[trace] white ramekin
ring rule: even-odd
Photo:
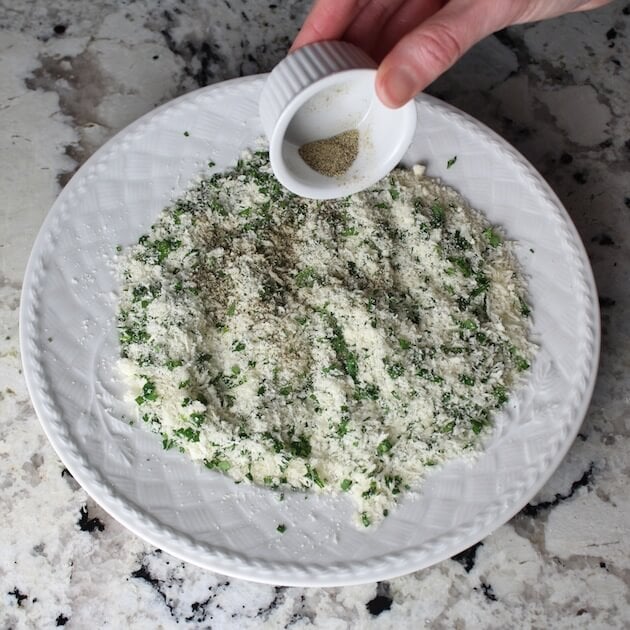
[[[308,45],[290,54],[275,67],[269,76],[261,93],[259,109],[264,130],[269,140],[270,162],[276,177],[286,188],[303,197],[323,199],[341,197],[357,192],[373,184],[386,175],[396,166],[409,146],[416,127],[416,107],[413,101],[396,110],[382,104],[375,92],[376,64],[367,54],[352,44],[338,41],[328,41]],[[324,176],[309,167],[297,152],[303,144],[331,137],[351,129],[359,130],[359,151],[356,160],[345,174],[333,177]]]

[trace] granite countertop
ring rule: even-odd
[[[137,538],[102,511],[75,482],[51,448],[33,411],[21,372],[18,330],[20,288],[29,250],[48,208],[78,166],[113,134],[144,113],[182,93],[223,79],[267,71],[283,56],[310,4],[303,0],[274,4],[244,0],[178,0],[15,2],[0,0],[0,196],[3,211],[0,237],[0,594],[1,628],[97,627],[132,628],[409,628],[424,625],[434,628],[624,628],[630,623],[630,497],[628,454],[630,450],[630,213],[630,88],[629,57],[630,3],[620,0],[598,11],[505,30],[483,41],[428,91],[476,117],[514,144],[545,176],[568,209],[587,248],[599,289],[603,331],[600,371],[592,402],[580,433],[563,463],[538,496],[508,523],[469,550],[434,567],[390,581],[354,587],[317,589],[274,587],[227,578],[179,561]]]

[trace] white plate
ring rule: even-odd
[[[556,196],[523,157],[491,131],[468,116],[426,95],[417,100],[419,128],[404,163],[425,162],[430,175],[442,177],[518,242],[517,255],[529,279],[536,342],[541,345],[528,382],[511,399],[483,453],[473,465],[456,460],[429,476],[419,497],[407,497],[379,528],[359,530],[351,523],[352,506],[342,497],[312,497],[288,492],[281,503],[276,492],[232,482],[229,478],[196,465],[177,452],[163,451],[159,440],[142,427],[127,424],[115,367],[117,357],[115,248],[136,242],[167,203],[183,192],[212,159],[221,168],[230,166],[262,133],[257,112],[263,77],[248,77],[201,89],[165,105],[125,129],[93,155],[60,194],[40,230],[27,269],[21,303],[21,343],[26,380],[41,423],[63,462],[86,491],[115,518],[145,540],[187,561],[227,575],[276,584],[330,586],[382,580],[432,565],[477,542],[520,510],[544,484],[569,448],[584,417],[594,384],[599,348],[599,314],[592,272],[576,231]],[[457,155],[457,163],[447,170],[447,160]],[[275,530],[280,522],[288,527],[283,535]]]

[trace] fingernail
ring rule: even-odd
[[[415,76],[411,69],[405,66],[398,66],[387,71],[381,82],[380,96],[386,106],[393,108],[397,108],[402,106],[414,96],[416,92],[416,81]]]

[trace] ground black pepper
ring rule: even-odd
[[[354,162],[358,154],[359,138],[359,130],[349,130],[329,138],[306,143],[299,148],[299,154],[302,158],[312,169],[325,176],[332,177],[344,174]]]

